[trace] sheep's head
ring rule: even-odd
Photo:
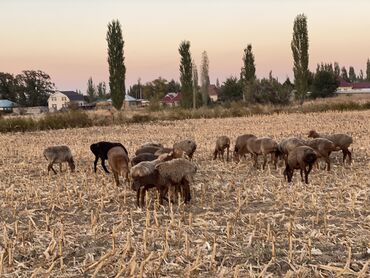
[[[314,130],[310,130],[308,134],[308,137],[311,138],[315,138],[319,137],[319,134]]]

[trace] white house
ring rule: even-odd
[[[54,111],[58,111],[62,109],[63,108],[67,109],[69,105],[72,104],[76,105],[78,107],[84,106],[87,103],[84,99],[83,95],[77,93],[73,91],[56,91],[49,97],[48,101],[48,105],[49,111],[53,112]]]

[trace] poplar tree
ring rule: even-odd
[[[249,102],[254,102],[253,89],[253,85],[255,81],[256,77],[255,72],[256,71],[254,53],[253,55],[252,49],[252,45],[248,43],[247,48],[244,49],[243,64],[243,66],[241,72],[241,78],[243,89],[243,101],[247,100]]]
[[[291,47],[294,61],[294,65],[293,69],[295,81],[295,86],[297,93],[297,97],[302,105],[306,97],[308,89],[309,69],[308,71],[309,56],[308,52],[309,44],[308,40],[307,21],[307,17],[303,14],[298,14],[294,21],[293,32],[293,37],[291,43]]]
[[[182,96],[181,101],[181,106],[185,108],[191,108],[193,102],[192,98],[193,94],[192,61],[190,51],[190,42],[188,41],[182,41],[180,44],[178,51],[179,51],[181,57],[180,64],[180,68],[179,66],[180,72],[181,92]]]
[[[121,110],[125,96],[125,77],[126,69],[124,63],[124,56],[123,50],[124,42],[122,36],[121,26],[119,20],[114,20],[108,24],[108,29],[107,33],[106,38],[108,45],[108,53],[109,75],[109,84],[112,101],[113,106],[118,110]]]
[[[354,67],[352,66],[349,67],[349,71],[348,76],[351,83],[352,81],[352,83],[356,81],[357,77],[355,73]]]
[[[370,81],[370,59],[367,60],[366,75],[366,80],[369,81]]]
[[[205,50],[202,54],[201,73],[201,86],[202,100],[203,106],[207,106],[208,102],[208,88],[210,84],[209,71],[209,61],[208,56],[206,51]]]

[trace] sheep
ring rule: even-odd
[[[148,142],[143,144],[138,148],[140,149],[146,147],[156,147],[163,148],[163,145],[161,143],[155,142]]]
[[[311,147],[305,146],[298,146],[289,153],[285,163],[286,167],[284,171],[284,178],[291,182],[293,175],[294,169],[300,169],[300,173],[303,182],[303,170],[305,175],[305,183],[308,184],[308,175],[312,169],[312,165],[316,162],[317,158],[316,152]],[[308,170],[307,168],[308,165]]]
[[[116,182],[116,185],[119,186],[119,176],[121,175],[125,178],[128,183],[129,181],[129,159],[127,154],[125,150],[120,146],[115,146],[117,147],[112,147],[108,152],[107,154],[108,158],[108,162],[114,175],[114,178]]]
[[[73,158],[72,153],[69,147],[64,145],[58,145],[56,146],[51,146],[47,148],[43,151],[43,154],[47,161],[49,162],[48,167],[48,174],[50,171],[50,169],[53,170],[54,174],[57,174],[53,167],[54,162],[55,163],[59,163],[61,173],[62,171],[62,164],[63,162],[67,162],[70,168],[71,172],[75,172],[75,166]]]
[[[342,150],[343,156],[343,165],[345,162],[345,160],[348,154],[349,161],[350,165],[352,161],[352,155],[348,148],[353,142],[353,141],[352,137],[346,134],[338,134],[326,135],[317,133],[315,130],[310,130],[308,134],[308,137],[313,138],[325,138],[331,141],[335,144],[336,150],[334,151],[337,151]]]
[[[132,168],[131,174],[133,178],[132,188],[137,191],[137,206],[144,206],[144,199],[146,191],[151,188],[156,187],[159,192],[159,200],[160,204],[163,204],[163,199],[168,200],[165,196],[168,191],[170,185],[182,189],[185,203],[189,202],[191,200],[190,187],[190,183],[197,170],[195,164],[183,158],[179,158],[168,161],[160,162],[156,162],[145,168],[137,167],[141,164],[139,164]],[[154,169],[150,168],[154,165]],[[139,201],[141,194],[141,200]]]
[[[154,146],[146,146],[141,148],[140,148],[136,150],[135,155],[138,155],[142,153],[150,153],[154,154],[157,151],[161,149],[162,149],[162,147]]]
[[[290,152],[296,147],[299,146],[304,146],[305,144],[305,143],[302,139],[294,137],[291,137],[289,138],[284,139],[279,143],[278,148],[278,155],[284,159],[284,161],[286,160],[289,153]]]
[[[185,140],[178,142],[173,145],[173,149],[179,149],[183,151],[188,156],[191,161],[193,156],[193,155],[197,147],[196,142],[192,140],[188,139],[186,140]]]
[[[139,206],[140,191],[141,187],[144,188],[144,192],[142,196],[142,201],[145,195],[145,191],[150,188],[155,187],[155,184],[153,183],[158,177],[153,174],[155,170],[155,166],[160,163],[172,159],[172,155],[166,153],[161,155],[157,159],[150,161],[144,161],[139,163],[131,168],[130,174],[132,181],[132,189],[137,192],[137,205]]]
[[[236,140],[233,154],[235,163],[236,162],[239,162],[241,157],[245,156],[248,152],[249,153],[247,146],[247,142],[252,138],[256,138],[256,136],[252,134],[243,134],[245,135],[238,136]]]
[[[170,153],[175,149],[171,148],[162,148],[158,150],[154,153],[154,154],[158,156],[165,153]]]
[[[226,148],[227,150],[227,156],[226,161],[229,161],[229,157],[230,141],[229,137],[225,136],[221,136],[217,138],[214,153],[214,161],[217,157],[218,156],[221,160],[221,156],[223,161],[224,159],[224,152]]]
[[[271,153],[272,156],[271,159],[274,163],[275,169],[277,169],[277,156],[279,152],[278,151],[278,143],[274,140],[268,137],[260,137],[262,138],[251,137],[247,142],[247,146],[248,152],[249,152],[253,155],[254,159],[254,166],[257,167],[258,161],[258,155],[263,155],[263,168],[264,170],[267,162],[267,155]]]
[[[320,158],[324,159],[327,164],[327,171],[330,171],[330,159],[329,157],[331,153],[332,152],[336,150],[336,148],[335,144],[331,141],[327,139],[323,138],[316,138],[314,139],[309,141],[305,141],[305,144],[315,150],[318,158]]]
[[[101,141],[90,145],[90,149],[95,156],[94,167],[94,171],[96,174],[97,168],[97,163],[100,157],[101,161],[101,164],[103,168],[106,173],[110,173],[109,172],[105,165],[105,160],[108,159],[107,154],[109,150],[113,147],[119,146],[125,150],[127,156],[128,154],[128,153],[125,147],[120,143],[112,142]]]
[[[131,166],[134,166],[143,161],[152,161],[158,158],[158,156],[154,154],[150,153],[142,153],[138,155],[131,159]]]

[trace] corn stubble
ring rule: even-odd
[[[191,120],[154,124],[75,129],[19,134],[0,134],[2,153],[0,160],[0,277],[127,277],[131,276],[142,277],[273,277],[277,276],[298,277],[369,276],[370,242],[370,111],[358,112],[256,116],[246,118]],[[138,209],[135,204],[137,195],[126,184],[117,189],[112,175],[105,175],[102,170],[95,175],[93,171],[93,156],[88,148],[91,143],[102,140],[121,141],[132,155],[137,146],[149,141],[158,141],[169,147],[173,142],[186,138],[194,138],[199,146],[193,159],[199,166],[192,188],[192,200],[189,206],[171,196],[176,202],[159,207],[157,193],[153,190],[147,196],[145,209]],[[353,147],[354,161],[352,165],[340,166],[341,153],[332,153],[333,169],[329,172],[315,168],[310,176],[310,185],[303,184],[297,171],[290,185],[284,181],[282,164],[276,171],[269,165],[265,171],[253,169],[250,157],[238,164],[211,160],[215,141],[218,136],[226,134],[232,139],[232,149],[236,136],[247,133],[279,139],[290,136],[304,136],[311,127],[325,133],[340,132],[352,134],[354,140]],[[71,174],[65,164],[63,173],[47,175],[47,164],[41,154],[45,146],[66,143],[71,149],[76,161],[76,172]]]

